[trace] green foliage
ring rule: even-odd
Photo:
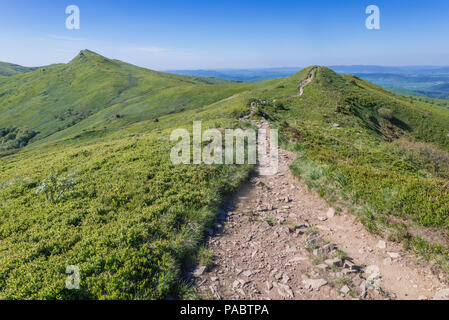
[[[14,149],[18,149],[24,147],[39,133],[27,128],[23,128],[11,127],[9,128],[0,128],[0,151],[4,151]]]
[[[446,179],[449,179],[449,152],[441,149],[433,145],[428,143],[412,141],[408,139],[400,139],[393,143],[394,147],[393,151],[417,167],[421,168],[430,173],[434,176]]]

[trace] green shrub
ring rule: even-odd
[[[18,149],[23,147],[27,145],[31,139],[32,139],[39,133],[27,128],[22,128],[12,127],[10,128],[0,128],[0,151],[4,151],[14,149]]]
[[[449,179],[449,152],[446,151],[431,144],[423,142],[417,142],[406,138],[402,138],[394,142],[393,144],[397,149],[398,154],[417,166],[429,172],[434,176]]]

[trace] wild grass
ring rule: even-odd
[[[174,166],[169,159],[171,147],[170,134],[173,129],[184,128],[191,131],[193,120],[203,120],[203,127],[234,128],[243,125],[236,120],[240,115],[248,112],[245,85],[211,84],[201,79],[157,73],[109,60],[87,52],[70,63],[0,80],[1,108],[10,108],[0,120],[10,129],[15,122],[18,128],[28,124],[41,132],[29,145],[17,152],[0,158],[0,299],[164,299],[168,297],[196,296],[183,279],[183,268],[199,255],[203,263],[210,263],[210,256],[201,246],[206,229],[210,227],[224,201],[248,176],[253,169],[251,165],[186,165]],[[68,290],[65,286],[67,265],[76,265],[80,270],[81,290]],[[93,113],[76,123],[70,122],[85,109]],[[65,189],[65,177],[75,176],[76,183]],[[61,131],[65,123],[72,123]],[[14,92],[9,89],[19,86]]]
[[[201,247],[198,253],[198,263],[200,266],[204,266],[209,268],[213,266],[214,260],[214,255],[211,251],[204,247]]]
[[[125,138],[82,146],[61,145],[50,147],[46,154],[24,153],[20,159],[3,159],[0,164],[3,187],[0,192],[0,291],[4,299],[162,299],[170,295],[177,295],[174,291],[181,276],[182,264],[196,253],[203,238],[204,231],[213,221],[226,195],[235,190],[250,171],[250,166],[173,166],[168,158],[170,146],[157,140],[170,132],[163,134],[148,134],[133,138]],[[48,202],[45,196],[36,192],[43,181],[50,177],[49,172],[56,172],[58,177],[76,173],[77,183],[59,197]],[[64,288],[66,265],[77,265],[81,271],[81,290],[68,291]]]

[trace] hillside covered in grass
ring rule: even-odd
[[[13,77],[0,77],[0,224],[0,298],[13,299],[163,299],[169,296],[186,297],[190,292],[182,279],[182,269],[195,264],[202,239],[226,199],[252,171],[252,166],[173,165],[170,160],[170,133],[177,128],[191,129],[193,121],[203,121],[203,128],[244,128],[251,125],[237,119],[249,113],[252,101],[257,104],[255,118],[265,117],[280,129],[284,146],[298,153],[298,158],[291,170],[338,208],[348,207],[359,216],[370,231],[384,234],[411,247],[447,268],[448,250],[445,241],[449,225],[449,136],[449,112],[444,108],[391,93],[353,76],[338,75],[328,68],[309,67],[291,77],[248,84],[232,83],[215,79],[175,75],[143,69],[84,50],[68,64],[51,66]],[[65,286],[67,265],[80,267],[81,290],[67,290]],[[315,76],[302,95],[298,94],[299,83],[307,78],[312,69]],[[440,236],[429,239],[428,230]]]
[[[31,67],[25,67],[18,65],[9,63],[1,62],[0,63],[0,76],[12,76],[23,73],[34,71],[35,70],[39,68]]]
[[[208,78],[188,77],[157,72],[137,67],[115,60],[110,60],[85,49],[68,64],[49,66],[20,76],[0,78],[0,128],[36,133],[25,142],[44,141],[52,141],[85,132],[95,132],[120,128],[127,125],[145,120],[155,120],[164,115],[196,109],[228,97],[250,87],[246,85],[230,85],[228,81]],[[0,150],[24,145],[13,141],[12,137],[0,145]]]

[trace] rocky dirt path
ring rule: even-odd
[[[294,177],[288,168],[296,158],[293,153],[279,149],[279,173],[273,176],[261,176],[256,174],[241,189],[229,203],[227,211],[222,211],[207,243],[208,248],[215,254],[214,266],[209,268],[199,266],[194,273],[197,291],[204,299],[224,299],[228,300],[245,299],[263,300],[270,299],[306,300],[341,299],[439,299],[449,298],[449,291],[438,276],[432,273],[429,266],[419,258],[403,250],[400,245],[386,241],[367,232],[354,216],[347,212],[338,214],[322,199]],[[264,121],[257,123],[259,128],[268,128],[270,124]]]
[[[314,77],[316,69],[314,67],[309,73],[307,77],[304,81],[301,81],[299,88],[299,93],[297,96],[297,97],[301,97],[303,95],[305,86],[306,86],[311,83]]]

